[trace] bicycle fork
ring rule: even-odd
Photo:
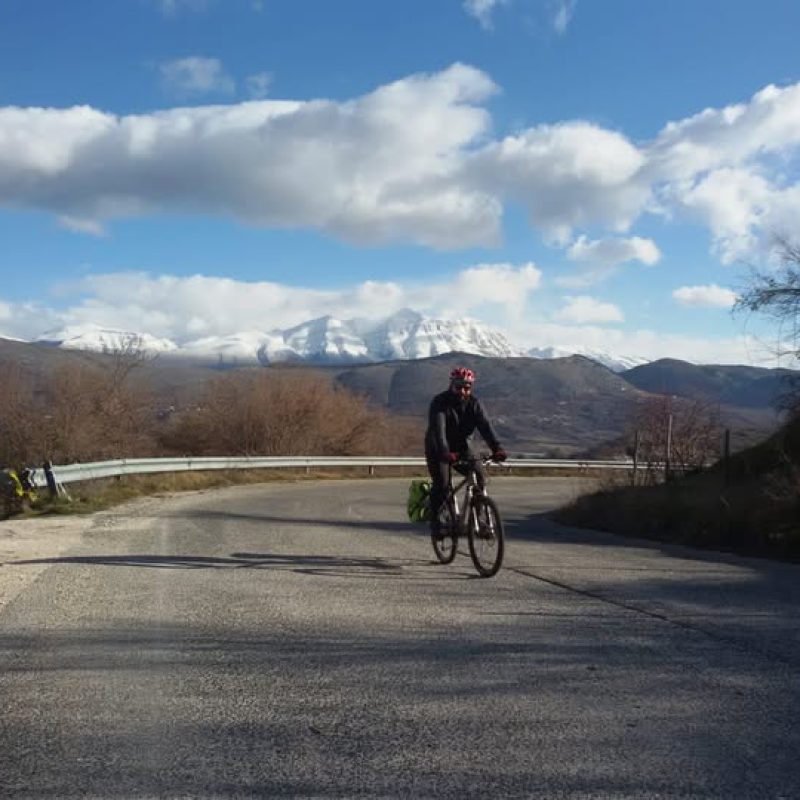
[[[477,525],[477,519],[473,501],[474,497],[474,490],[471,486],[466,489],[463,500],[463,505],[460,503],[458,495],[454,495],[452,499],[453,505],[453,517],[457,527],[457,531],[460,536],[466,536],[471,522]],[[471,515],[474,519],[469,519]]]

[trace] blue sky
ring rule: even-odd
[[[521,347],[587,347],[623,355],[774,365],[766,350],[769,328],[729,312],[750,265],[769,265],[774,234],[796,238],[800,216],[800,5],[796,1],[640,0],[350,0],[4,0],[0,5],[0,242],[0,335],[32,340],[46,331],[95,323],[182,341],[287,326],[321,315],[382,317],[408,305],[430,316],[469,317],[499,328]]]

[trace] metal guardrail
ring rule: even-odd
[[[138,458],[53,466],[52,470],[58,482],[65,484],[81,481],[135,474],[149,474],[165,472],[246,469],[290,469],[337,467],[369,467],[371,474],[376,467],[425,467],[425,459],[417,457],[336,457],[315,456],[311,457],[224,457],[180,458]],[[580,472],[597,469],[602,470],[629,470],[633,468],[633,461],[572,460],[566,459],[511,459],[505,462],[505,467],[519,467],[529,469],[562,469]],[[43,470],[37,469],[33,480],[37,487],[47,486]]]

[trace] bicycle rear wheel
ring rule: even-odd
[[[457,527],[456,518],[450,503],[447,502],[440,513],[440,521],[441,525],[440,529],[441,535],[437,536],[432,533],[431,536],[433,549],[439,562],[443,564],[450,564],[454,559],[457,552]]]
[[[473,512],[470,516],[468,539],[470,554],[475,568],[482,577],[490,577],[496,574],[501,567],[504,555],[504,532],[502,522],[497,505],[491,497],[476,496],[473,505]]]

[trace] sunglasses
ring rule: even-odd
[[[453,384],[456,389],[463,389],[471,391],[472,387],[472,383],[468,382],[461,381],[457,381]]]

